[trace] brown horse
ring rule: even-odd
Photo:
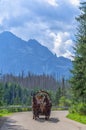
[[[33,115],[33,119],[35,119],[39,118],[39,115],[45,115],[45,119],[49,119],[52,105],[51,101],[48,94],[45,93],[47,92],[42,91],[38,93],[34,96],[33,95],[32,105]]]

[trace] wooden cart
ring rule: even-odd
[[[52,104],[51,101],[49,94],[45,91],[41,91],[37,92],[34,96],[33,94],[32,101],[32,105],[33,119],[35,119],[39,118],[39,115],[44,115],[46,120],[48,120],[50,116]]]

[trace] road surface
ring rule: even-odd
[[[37,120],[33,120],[32,117],[32,112],[24,112],[16,113],[8,117],[6,121],[5,121],[3,125],[0,129],[1,130],[86,130],[86,125],[81,124],[66,118],[66,115],[69,113],[66,111],[53,111],[52,113],[51,111],[51,116],[49,120],[49,121],[44,120],[44,117],[42,116],[39,117],[41,118]]]

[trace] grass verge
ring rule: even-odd
[[[0,117],[8,116],[9,115],[13,113],[11,112],[10,112],[6,109],[2,109],[4,110],[0,110]]]
[[[77,113],[69,113],[67,116],[67,118],[74,120],[81,123],[86,124],[86,115],[81,115]]]
[[[12,108],[5,109],[1,109],[0,112],[0,117],[6,116],[16,112],[20,112],[31,111],[31,108],[20,108],[10,107]]]

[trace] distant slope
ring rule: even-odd
[[[71,61],[69,59],[62,57],[57,57],[50,52],[48,48],[41,45],[38,41],[30,39],[29,41],[25,41],[19,38],[10,32],[7,32],[7,31],[0,34],[0,71],[1,69],[3,73],[9,73],[18,74],[22,72],[23,70],[26,73],[31,72],[37,74],[43,74],[43,73],[47,74],[51,74],[59,76],[65,76],[67,79],[70,75],[69,69],[70,70],[72,66],[72,65]]]

